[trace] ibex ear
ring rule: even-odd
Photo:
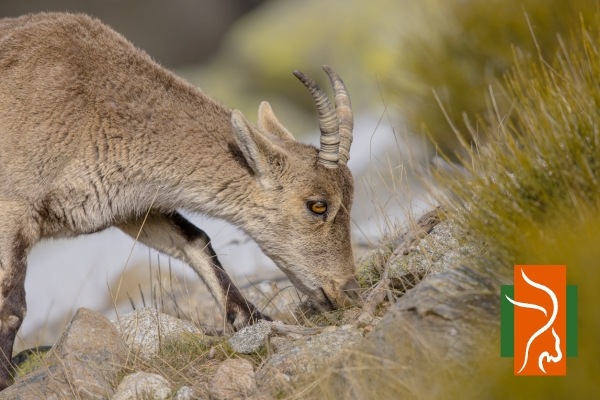
[[[279,122],[274,114],[272,109],[269,103],[264,101],[259,105],[258,118],[258,126],[260,129],[276,136],[283,140],[295,140],[292,134]]]
[[[281,171],[285,164],[286,156],[282,149],[273,143],[250,125],[242,113],[238,110],[233,110],[231,118],[233,135],[245,159],[255,174],[263,183],[262,178],[266,178],[271,171]]]

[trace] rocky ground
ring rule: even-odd
[[[299,306],[291,314],[295,322],[262,322],[233,333],[224,330],[206,329],[150,308],[141,308],[111,321],[91,310],[80,308],[55,345],[47,352],[28,351],[18,356],[15,383],[0,394],[0,399],[57,399],[70,398],[93,399],[189,399],[282,398],[301,390],[310,377],[333,366],[348,367],[365,364],[365,354],[383,364],[382,360],[393,359],[394,363],[413,366],[419,364],[427,347],[423,343],[435,343],[437,356],[459,365],[467,364],[475,339],[489,335],[497,328],[498,302],[493,287],[465,264],[466,260],[478,257],[483,249],[438,209],[417,221],[410,227],[383,241],[380,247],[366,253],[359,261],[359,275],[365,294],[365,307],[319,313]],[[339,368],[331,384],[343,387],[347,398],[366,398],[354,372],[361,368]],[[409,376],[406,368],[399,374]],[[368,368],[373,374],[378,368]],[[274,304],[282,308],[290,305]]]

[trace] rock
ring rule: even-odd
[[[323,365],[331,362],[341,355],[344,350],[351,349],[360,342],[363,336],[363,332],[352,325],[345,325],[335,330],[327,330],[326,332],[296,340],[286,342],[278,345],[277,353],[271,356],[257,373],[257,380],[262,384],[272,379],[278,372],[289,376],[293,376],[299,373],[311,373]]]
[[[132,352],[144,359],[148,360],[159,354],[160,344],[172,340],[176,340],[179,335],[186,334],[199,334],[201,333],[193,324],[159,312],[152,308],[141,308],[111,321],[122,336]]]
[[[232,349],[236,352],[244,354],[251,354],[259,351],[265,348],[268,338],[272,331],[271,327],[271,323],[260,319],[258,323],[244,328],[238,331],[229,339],[229,343]]]
[[[493,339],[499,336],[499,298],[496,288],[480,274],[465,266],[458,266],[446,272],[429,276],[399,299],[376,325],[361,344],[360,353],[352,354],[339,360],[334,379],[328,384],[342,388],[349,394],[347,398],[358,399],[370,397],[374,393],[365,391],[374,382],[381,382],[384,377],[392,377],[400,382],[411,382],[412,387],[420,387],[419,398],[434,398],[440,396],[440,386],[431,385],[431,376],[445,376],[449,374],[472,373],[475,360],[493,359],[485,357],[496,357],[497,345]],[[397,392],[397,397],[411,397],[412,392],[403,393]]]
[[[218,400],[245,398],[253,394],[257,389],[255,375],[252,364],[248,361],[243,359],[228,359],[221,363],[216,373],[209,384],[209,392],[212,400]]]
[[[293,340],[295,340],[288,337],[280,336],[275,336],[271,338],[270,337],[270,342],[271,350],[276,353],[281,349],[283,345]]]
[[[192,388],[188,386],[182,386],[177,392],[174,397],[174,400],[193,400],[197,398]]]
[[[171,390],[169,382],[163,377],[157,374],[142,372],[139,372],[126,376],[118,386],[115,394],[110,400],[125,400],[150,399],[167,399],[171,394]]]
[[[428,234],[421,239],[416,241],[401,255],[394,261],[389,270],[389,277],[394,287],[403,291],[412,287],[426,275],[444,272],[468,258],[476,256],[482,250],[482,245],[477,243],[457,224],[450,220],[446,219],[433,227]],[[358,273],[362,287],[369,287],[380,280],[381,269],[396,247],[400,245],[408,234],[405,232],[397,237],[386,241],[380,248],[366,252],[359,260]]]
[[[111,383],[116,377],[125,361],[127,353],[126,348],[118,333],[110,321],[100,314],[85,308],[80,308],[72,320],[66,327],[55,345],[43,360],[43,366],[20,378],[15,383],[0,394],[1,399],[19,399],[60,398],[102,399],[112,397],[113,391]]]

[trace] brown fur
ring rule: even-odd
[[[326,309],[345,304],[349,299],[343,290],[354,289],[355,272],[350,239],[350,212],[353,196],[353,179],[346,165],[331,170],[317,163],[316,148],[296,142],[290,133],[277,121],[267,103],[261,104],[258,127],[250,125],[240,113],[221,105],[165,69],[101,22],[80,14],[38,14],[0,21],[0,266],[0,349],[4,354],[0,388],[9,385],[8,364],[16,331],[25,315],[24,282],[27,252],[42,238],[73,236],[117,226],[135,238],[147,209],[153,208],[139,241],[186,262],[203,278],[235,329],[264,317],[239,294],[218,262],[207,235],[176,212],[179,208],[226,220],[242,228],[314,303]],[[326,200],[330,208],[324,217],[311,213],[305,204],[311,200]]]

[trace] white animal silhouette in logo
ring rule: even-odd
[[[552,290],[545,286],[535,282],[528,278],[521,268],[521,272],[524,279],[528,284],[547,293],[551,298],[553,305],[553,312],[548,322],[531,336],[527,343],[524,362],[518,373],[521,373],[527,364],[528,360],[530,346],[536,338],[549,329],[553,324],[556,318],[558,311],[558,303],[556,295]],[[546,373],[543,364],[544,361],[549,362],[559,362],[562,358],[562,353],[560,349],[560,339],[552,326],[552,333],[555,339],[555,347],[557,355],[553,357],[546,351],[540,354],[538,361],[539,368],[544,373]],[[526,303],[518,302],[510,298],[506,294],[506,298],[513,304],[518,307],[534,309],[543,312],[546,317],[547,315],[546,309],[538,305]]]

